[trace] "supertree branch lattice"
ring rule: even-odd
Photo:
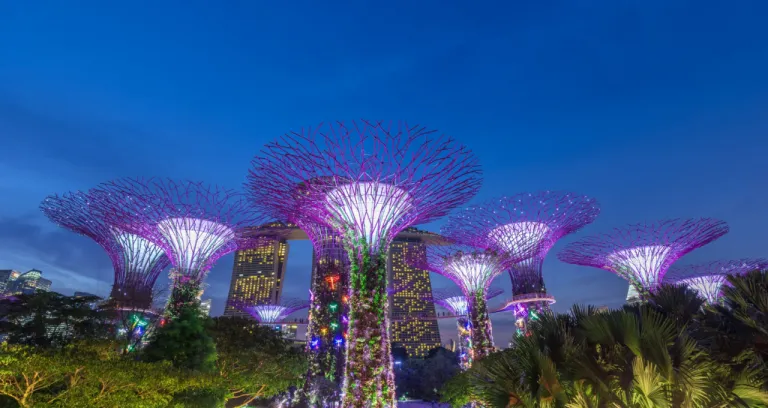
[[[433,290],[431,297],[427,300],[431,301],[449,311],[452,317],[456,317],[459,350],[458,351],[460,367],[464,370],[468,369],[472,363],[471,357],[472,353],[471,324],[469,320],[469,303],[466,296],[459,290],[454,289]],[[487,291],[486,300],[489,300],[498,296],[504,292],[500,289],[492,288]]]
[[[250,304],[246,302],[237,303],[237,307],[250,315],[261,324],[266,325],[277,325],[283,323],[288,316],[295,312],[309,307],[308,301],[297,299],[285,299],[276,304]]]
[[[715,261],[701,264],[685,265],[674,264],[664,278],[664,282],[686,285],[695,291],[710,304],[717,303],[722,293],[723,286],[728,284],[726,279],[730,275],[741,275],[752,271],[768,269],[768,259],[759,258],[757,259],[742,259],[726,261]]]
[[[699,219],[674,219],[642,224],[637,224],[615,229],[609,233],[582,239],[567,246],[558,256],[561,261],[572,264],[596,267],[610,271],[629,281],[631,286],[641,297],[653,290],[661,283],[667,271],[674,262],[687,253],[712,241],[727,233],[729,229],[725,222],[709,218]]]
[[[460,245],[438,246],[431,245],[426,248],[426,254],[415,251],[408,254],[406,261],[413,267],[430,271],[446,277],[455,282],[467,299],[468,314],[471,331],[471,341],[472,345],[469,358],[472,360],[486,356],[493,351],[493,342],[491,322],[489,317],[486,298],[489,286],[494,279],[513,263],[518,262],[523,258],[510,257],[507,253]]]
[[[468,242],[485,247],[516,253],[521,250],[520,246],[536,248],[535,254],[510,268],[509,273],[512,283],[513,296],[523,298],[527,295],[536,294],[541,296],[528,296],[532,305],[545,307],[550,303],[534,301],[537,297],[551,298],[546,292],[542,271],[543,262],[548,253],[558,240],[567,235],[575,232],[594,221],[600,211],[598,203],[590,197],[569,192],[553,191],[539,191],[496,198],[484,203],[466,208],[450,217],[442,233],[463,242]]]
[[[386,264],[386,253],[393,238],[405,228],[437,218],[471,198],[480,187],[480,172],[477,160],[465,147],[422,127],[399,123],[361,121],[355,122],[326,124],[288,134],[266,146],[260,155],[254,159],[248,182],[252,201],[277,217],[300,209],[302,215],[332,228],[340,236],[350,258],[350,288],[347,354],[342,407],[390,407],[395,405],[394,380],[390,350]],[[304,185],[299,194],[296,185]]]
[[[76,233],[89,237],[104,249],[112,262],[114,273],[114,281],[110,296],[110,301],[113,307],[119,309],[130,309],[147,310],[151,308],[153,300],[153,288],[162,270],[168,266],[169,262],[162,249],[148,240],[113,225],[106,221],[103,203],[85,192],[70,192],[60,196],[54,195],[47,197],[40,205],[42,212],[53,222]]]
[[[256,245],[259,241],[245,235],[245,226],[264,224],[267,219],[251,209],[244,198],[237,192],[195,182],[151,178],[147,179],[121,179],[101,184],[97,189],[97,196],[105,209],[111,224],[149,240],[163,249],[173,265],[176,276],[166,314],[172,317],[178,314],[180,308],[188,304],[196,304],[202,282],[206,273],[220,257],[237,249]]]

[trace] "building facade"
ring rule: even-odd
[[[238,302],[250,302],[256,304],[273,304],[279,302],[283,286],[289,248],[288,242],[284,239],[276,239],[272,245],[256,248],[236,251],[231,281],[224,316],[236,316],[249,317],[249,315],[236,307]]]
[[[11,283],[17,279],[21,274],[20,272],[13,270],[8,269],[4,270],[0,270],[0,295],[4,294],[9,287]]]
[[[408,228],[399,234],[391,245],[388,258],[387,269],[390,285],[396,288],[406,288],[390,296],[391,340],[394,345],[405,348],[411,357],[424,357],[432,349],[442,345],[433,302],[422,300],[431,294],[431,282],[429,272],[412,268],[405,263],[405,255],[412,250],[422,250],[425,243],[444,243],[439,235],[412,228]],[[288,224],[280,224],[280,228],[287,228],[291,231],[284,232],[281,239],[276,239],[272,246],[240,251],[235,252],[233,272],[224,316],[250,317],[233,306],[240,301],[246,301],[250,303],[273,304],[279,302],[285,279],[289,246],[288,240],[308,240],[307,235],[295,226]],[[294,330],[289,328],[287,335],[289,338]]]
[[[16,295],[21,294],[33,294],[38,290],[49,291],[52,283],[51,281],[42,277],[42,272],[35,269],[33,269],[19,275],[15,280],[10,281],[7,285],[6,294]]]
[[[211,311],[212,304],[212,300],[210,299],[205,299],[207,300],[202,300],[200,303],[200,312],[205,316],[209,316]]]
[[[394,347],[404,347],[410,357],[424,358],[431,349],[441,346],[441,341],[434,304],[426,300],[431,294],[432,289],[430,275],[428,271],[413,268],[404,261],[411,251],[417,251],[423,253],[426,241],[436,238],[434,234],[423,232],[410,227],[398,235],[391,245],[387,264],[389,281],[394,288],[405,288],[390,296],[391,330],[391,341]]]

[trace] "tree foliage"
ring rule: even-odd
[[[111,326],[109,320],[109,315],[104,309],[91,307],[100,298],[92,296],[79,297],[65,296],[55,292],[38,291],[32,294],[23,294],[0,299],[0,332],[6,336],[9,343],[45,347],[61,347],[71,342],[84,339],[107,338],[111,333]]]
[[[175,367],[190,370],[208,372],[215,370],[216,358],[216,345],[207,330],[208,322],[206,317],[202,316],[198,308],[193,305],[181,308],[177,317],[156,328],[154,335],[144,352],[144,358],[148,361],[168,361]]]
[[[645,304],[599,313],[592,308],[576,307],[567,315],[544,314],[531,328],[531,336],[517,339],[514,348],[495,353],[476,362],[470,370],[450,380],[443,389],[443,400],[456,406],[471,399],[489,407],[638,408],[695,408],[768,407],[768,369],[765,364],[766,314],[768,310],[768,284],[765,273],[755,272],[743,277],[729,277],[731,285],[726,288],[722,305],[708,306],[689,289],[677,286],[664,287],[650,294]]]

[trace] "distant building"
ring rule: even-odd
[[[20,272],[9,269],[4,270],[0,270],[0,295],[4,294],[8,288],[9,284],[17,279],[21,274]]]
[[[596,308],[597,313],[604,313],[610,311],[609,307],[604,305]]]
[[[38,290],[49,291],[52,283],[51,281],[42,277],[42,272],[36,269],[32,269],[20,275],[8,285],[7,294],[12,294],[16,295],[21,294],[31,294]]]
[[[202,300],[200,303],[200,310],[203,315],[208,316],[209,316],[211,311],[212,301],[211,299],[205,299],[207,300]]]
[[[99,303],[102,299],[100,296],[86,292],[75,291],[73,297],[78,298],[93,297],[97,299],[89,304],[92,309],[96,308]]]
[[[256,304],[275,304],[279,302],[283,286],[287,263],[289,245],[285,239],[276,239],[272,245],[263,247],[236,251],[229,292],[223,316],[236,316],[249,317],[249,315],[235,307],[238,302],[245,301]]]
[[[425,300],[432,292],[430,275],[428,271],[413,268],[405,262],[407,254],[411,251],[424,251],[424,242],[439,239],[439,236],[413,228],[408,228],[398,235],[391,244],[387,265],[389,280],[394,288],[406,288],[390,296],[391,324],[391,342],[406,349],[409,357],[425,357],[429,351],[442,345],[436,316],[434,303]]]
[[[283,338],[292,340],[297,338],[298,328],[298,324],[294,323],[286,323],[281,325],[280,331],[282,332]]]

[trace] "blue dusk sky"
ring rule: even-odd
[[[545,261],[545,280],[561,312],[575,303],[616,306],[623,302],[628,283],[606,271],[563,264],[555,256],[567,241],[625,224],[671,217],[718,217],[730,223],[731,233],[682,259],[681,263],[768,255],[765,233],[768,229],[766,175],[768,116],[768,3],[761,1],[514,1],[484,2],[450,1],[323,2],[311,1],[0,1],[0,269],[41,269],[57,291],[108,294],[112,279],[109,259],[95,243],[50,224],[39,212],[38,203],[49,194],[89,188],[102,181],[125,176],[159,176],[200,180],[234,188],[242,186],[252,157],[268,141],[292,129],[336,119],[403,119],[437,129],[468,145],[479,157],[484,169],[484,186],[473,202],[526,191],[569,190],[598,198],[603,212],[594,224],[557,244]],[[308,242],[297,242],[290,251],[286,296],[306,296],[311,258]],[[214,315],[222,312],[234,258],[223,257],[209,274],[206,296],[214,299]],[[506,343],[513,329],[509,317],[494,316],[497,343]],[[509,291],[509,278],[503,274],[494,284]],[[444,338],[454,333],[453,323],[444,322]],[[440,221],[423,227],[437,232]],[[449,285],[440,277],[433,286]]]

